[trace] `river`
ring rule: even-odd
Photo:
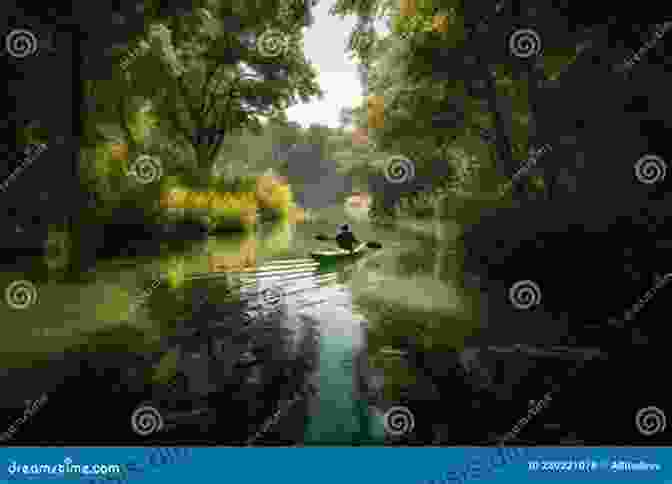
[[[208,280],[214,273],[222,276],[239,262],[255,267],[255,271],[241,276],[247,286],[280,287],[287,309],[285,327],[299,333],[301,324],[311,323],[315,329],[318,363],[309,378],[317,391],[305,405],[306,419],[287,417],[292,424],[304,427],[298,440],[307,445],[380,443],[386,440],[382,414],[401,397],[404,388],[417,383],[418,377],[396,358],[385,356],[401,335],[417,334],[426,347],[464,349],[465,340],[479,332],[482,316],[478,312],[479,290],[464,288],[457,242],[459,227],[451,222],[403,219],[395,226],[381,227],[369,223],[365,217],[353,217],[336,208],[326,212],[316,221],[296,225],[279,221],[262,224],[254,234],[218,235],[158,257],[118,258],[98,261],[95,272],[84,282],[65,282],[15,269],[1,274],[5,287],[18,280],[29,280],[35,289],[33,302],[23,309],[1,308],[4,334],[0,342],[3,372],[13,391],[3,396],[5,409],[36,398],[54,385],[54,374],[38,370],[37,361],[54,357],[75,343],[84,343],[91,334],[113,334],[121,322],[142,332],[144,340],[157,342],[166,336],[166,321],[176,316],[170,291],[151,303],[157,284],[147,284],[172,271],[190,279]],[[379,242],[383,249],[372,250],[355,261],[327,266],[313,264],[308,252],[331,244],[314,240],[317,233],[333,234],[339,224],[348,218],[358,239]],[[129,350],[136,343],[128,341]]]

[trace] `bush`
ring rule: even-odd
[[[196,220],[206,225],[210,232],[247,230],[255,226],[259,209],[268,210],[274,217],[288,218],[291,213],[297,213],[290,187],[274,177],[262,176],[260,177],[240,177],[234,180],[225,180],[221,177],[213,179],[210,191],[195,191],[182,186],[167,184],[160,197],[159,205],[162,210],[163,219],[181,222]]]
[[[257,179],[255,193],[261,209],[267,209],[284,218],[288,216],[291,207],[293,203],[293,197],[289,185],[281,183],[279,180],[271,176],[262,176]]]
[[[167,208],[183,221],[189,218],[203,219],[211,231],[222,230],[239,230],[255,225],[258,205],[254,194],[250,192],[236,193],[196,192],[184,192],[177,190],[175,198],[168,196],[162,197],[163,207]]]

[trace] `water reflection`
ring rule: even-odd
[[[257,240],[254,236],[249,236],[242,240],[235,240],[231,242],[230,247],[222,247],[221,243],[214,249],[208,252],[208,272],[212,273],[221,272],[233,272],[253,269],[257,263]]]
[[[294,408],[278,427],[260,440],[266,443],[288,439],[289,426],[307,444],[364,444],[384,441],[380,418],[376,417],[388,404],[402,402],[411,387],[416,394],[427,378],[397,352],[412,336],[430,353],[462,349],[467,338],[479,330],[477,296],[464,289],[455,276],[460,269],[459,252],[447,243],[452,233],[441,225],[421,224],[384,229],[373,227],[361,220],[352,224],[359,238],[381,242],[383,250],[372,251],[356,261],[345,261],[325,268],[307,256],[310,250],[324,246],[313,239],[316,233],[330,233],[344,219],[342,214],[327,223],[308,223],[298,226],[288,222],[261,225],[256,233],[212,237],[158,258],[133,258],[126,261],[99,265],[95,280],[84,284],[46,286],[41,292],[40,310],[64,328],[81,327],[87,329],[80,338],[95,340],[102,326],[115,335],[122,320],[143,335],[136,352],[150,354],[149,387],[163,388],[159,401],[166,401],[171,389],[192,396],[186,400],[191,406],[212,405],[241,412],[241,427],[234,432],[242,442],[261,427],[285,398],[292,399],[306,379],[319,391]],[[122,317],[138,294],[147,294],[131,318]],[[236,333],[235,327],[263,320],[252,333]],[[14,346],[23,348],[35,346],[36,340],[13,341]],[[265,314],[264,307],[281,307],[278,313]],[[76,311],[63,315],[64,302]],[[75,345],[77,341],[61,338],[62,345]],[[436,398],[424,389],[423,397]],[[240,405],[230,403],[233,394]],[[28,332],[36,325],[28,321]],[[116,351],[124,353],[123,344]]]

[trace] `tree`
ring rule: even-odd
[[[211,7],[206,16],[202,9],[152,25],[149,42],[151,54],[136,58],[124,72],[118,72],[115,86],[119,99],[118,110],[129,110],[128,104],[134,95],[151,101],[153,111],[160,120],[160,129],[190,147],[197,169],[206,180],[222,148],[225,136],[245,127],[260,132],[262,117],[273,117],[299,98],[305,102],[312,96],[322,94],[315,82],[316,72],[304,57],[301,44],[303,16],[282,14],[270,0],[260,5],[238,10],[223,6]],[[274,57],[269,57],[267,38],[274,35],[284,44]],[[226,26],[232,16],[238,19],[242,33],[228,30]]]
[[[78,1],[73,8],[75,24],[80,26],[78,62],[83,66],[80,87],[81,124],[79,133],[83,146],[92,148],[103,141],[96,128],[102,121],[120,126],[131,160],[146,148],[130,127],[140,107],[150,100],[153,113],[159,121],[158,131],[165,142],[167,137],[178,153],[186,146],[188,158],[180,155],[183,165],[193,162],[192,171],[198,171],[202,180],[208,177],[226,135],[243,126],[258,127],[261,114],[273,114],[299,99],[305,102],[320,93],[314,81],[315,73],[303,55],[301,45],[301,27],[310,24],[312,3],[301,0],[280,5],[274,0],[261,0],[253,4],[220,0],[176,0],[169,2],[125,0],[115,5],[116,11],[103,4]],[[289,48],[278,57],[263,57],[255,44],[270,28],[287,35]],[[74,163],[72,173],[82,197],[74,198],[70,227],[72,235],[92,225],[79,219],[78,208],[86,205],[79,163]],[[110,18],[114,16],[123,20],[110,29]],[[77,261],[73,259],[70,271],[77,272]],[[96,245],[82,242],[82,249]]]
[[[486,146],[491,146],[500,178],[511,177],[527,157],[532,146],[528,133],[532,126],[530,122],[537,119],[541,93],[538,85],[573,59],[578,38],[586,37],[572,32],[557,10],[552,10],[549,5],[534,5],[535,11],[522,17],[510,6],[476,2],[447,1],[403,2],[401,11],[386,1],[366,1],[348,2],[338,1],[332,12],[340,15],[391,16],[392,34],[386,37],[369,36],[370,42],[361,42],[365,34],[359,26],[352,33],[350,46],[354,54],[371,67],[369,74],[372,94],[383,96],[385,121],[383,129],[373,129],[371,134],[387,152],[392,149],[411,157],[420,169],[433,158],[445,156],[447,147],[472,134],[480,136]],[[514,55],[508,41],[516,22],[545,33],[542,55]]]

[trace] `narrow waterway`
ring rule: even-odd
[[[2,308],[1,318],[9,330],[0,343],[6,381],[14,390],[3,398],[3,407],[14,407],[47,391],[54,380],[53,374],[32,369],[32,360],[51,357],[101,331],[114,333],[120,322],[142,331],[148,341],[164,339],[167,319],[175,318],[174,293],[162,294],[160,303],[152,302],[152,286],[146,282],[175,272],[192,281],[201,281],[207,298],[207,281],[236,278],[246,290],[261,291],[265,288],[279,290],[286,308],[284,327],[297,335],[308,322],[315,328],[318,360],[310,378],[317,392],[307,405],[303,442],[307,445],[344,445],[379,444],[385,440],[381,408],[374,408],[370,393],[373,387],[393,388],[386,398],[394,400],[394,387],[405,380],[394,366],[371,367],[374,358],[370,345],[372,339],[376,353],[399,333],[412,333],[420,322],[428,322],[426,337],[436,344],[461,349],[466,338],[477,330],[474,300],[459,287],[459,253],[451,245],[460,231],[451,223],[407,220],[395,227],[377,228],[361,218],[351,224],[359,240],[378,241],[383,249],[371,250],[359,259],[327,265],[317,264],[307,256],[311,250],[331,246],[315,240],[316,233],[332,234],[347,215],[335,210],[317,222],[294,225],[286,223],[266,223],[254,234],[212,237],[160,258],[149,257],[100,261],[90,281],[72,284],[48,280],[34,284],[37,298],[25,309]],[[30,274],[5,271],[2,283],[7,286],[16,280],[26,280]],[[230,275],[233,266],[242,264],[252,267],[251,271],[235,277]],[[144,289],[145,299],[137,300]]]

